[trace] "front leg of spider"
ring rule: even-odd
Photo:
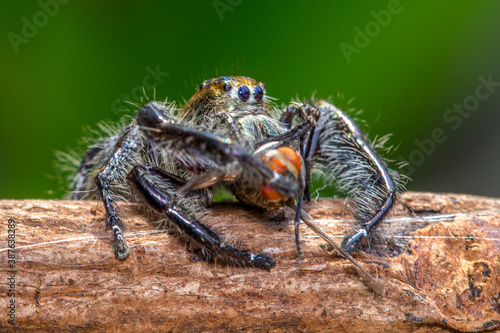
[[[354,199],[353,212],[357,219],[362,222],[362,227],[355,233],[344,237],[341,247],[345,252],[353,251],[358,249],[361,241],[387,216],[392,209],[396,199],[399,177],[398,173],[388,168],[383,160],[371,145],[355,122],[343,112],[331,104],[319,99],[313,104],[322,114],[311,140],[311,147],[309,155],[315,156],[315,162],[336,180],[342,190],[346,192]]]
[[[180,194],[175,192],[185,183],[158,169],[148,166],[134,166],[128,175],[128,183],[137,194],[139,194],[148,205],[159,213],[165,214],[174,225],[192,240],[201,245],[206,255],[212,258],[221,258],[227,261],[239,264],[249,265],[267,270],[275,266],[275,264],[271,257],[265,254],[253,254],[247,251],[238,249],[223,242],[218,235],[207,226],[197,220],[176,203],[176,196]],[[196,192],[189,192],[181,195],[188,195],[183,200],[204,200],[203,195],[196,195]],[[162,190],[158,185],[159,181],[162,185]],[[170,192],[164,189],[169,188]]]

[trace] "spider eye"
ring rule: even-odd
[[[223,88],[225,92],[227,92],[231,90],[232,88],[232,87],[229,83],[225,83]]]
[[[238,94],[239,98],[244,102],[245,102],[249,99],[250,95],[250,91],[248,87],[244,86],[241,86],[239,89]]]
[[[254,97],[256,101],[258,101],[262,100],[263,96],[263,91],[261,87],[257,86],[255,88]]]
[[[205,86],[206,85],[204,81],[202,84],[201,83],[198,89],[201,90],[205,87]]]

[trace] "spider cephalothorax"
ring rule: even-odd
[[[346,252],[355,249],[360,242],[393,208],[400,182],[398,173],[388,168],[353,120],[330,103],[322,100],[295,102],[281,109],[270,107],[264,84],[250,78],[229,76],[204,81],[180,111],[174,104],[151,101],[140,108],[134,120],[109,137],[97,140],[86,152],[73,179],[73,199],[102,198],[107,214],[107,226],[113,230],[115,255],[119,259],[125,259],[130,253],[123,236],[123,224],[119,215],[117,203],[120,199],[140,200],[162,215],[193,241],[201,246],[209,257],[217,257],[268,269],[275,263],[267,254],[253,254],[225,244],[218,235],[200,221],[205,207],[211,203],[215,190],[219,187],[226,187],[244,204],[269,210],[286,205],[295,209],[296,243],[300,255],[298,227],[301,219],[312,227],[312,221],[302,209],[302,202],[310,200],[309,189],[312,175],[315,170],[328,179],[332,179],[354,198],[353,210],[362,227],[355,233],[344,238],[342,247]]]
[[[199,87],[197,91],[186,104],[178,116],[184,120],[197,118],[202,115],[209,117],[222,112],[230,112],[237,111],[241,113],[260,113],[270,116],[269,110],[265,96],[265,85],[251,78],[245,77],[223,77],[204,81]]]

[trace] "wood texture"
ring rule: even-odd
[[[301,224],[302,247],[305,259],[297,261],[290,210],[284,210],[271,213],[260,213],[234,203],[216,204],[207,223],[241,247],[270,253],[276,261],[276,267],[269,272],[253,268],[234,267],[204,262],[177,237],[157,228],[132,204],[121,204],[127,227],[126,236],[132,251],[130,257],[121,263],[112,254],[110,233],[104,230],[102,207],[95,202],[24,200],[0,200],[0,220],[2,225],[0,253],[2,278],[0,302],[2,331],[22,330],[27,331],[259,331],[414,332],[489,331],[500,330],[500,200],[480,197],[451,194],[407,193],[402,198],[416,213],[412,215],[400,205],[378,230],[375,238],[355,258],[372,274],[378,274],[387,291],[385,296],[377,295],[362,282],[350,263],[332,252],[318,236]],[[318,224],[339,243],[342,236],[350,231],[354,223],[343,200],[320,200],[306,207]],[[12,297],[8,297],[7,228],[8,218],[16,223],[16,241],[15,256],[16,312],[15,327],[7,323],[7,305]]]

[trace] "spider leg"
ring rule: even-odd
[[[307,173],[309,162],[304,159],[304,138],[302,135],[299,140],[300,141],[299,148],[299,152],[306,170],[301,172],[298,178],[298,181],[300,190],[298,198],[297,205],[295,209],[295,215],[294,219],[295,233],[296,247],[299,258],[303,258],[303,254],[301,250],[300,239],[300,233],[299,229],[301,217],[302,208],[306,190],[303,177],[308,174]]]
[[[253,254],[247,251],[237,249],[234,247],[223,243],[219,236],[208,227],[193,217],[183,208],[176,203],[176,197],[180,194],[169,193],[163,189],[160,189],[156,182],[151,182],[151,176],[161,181],[161,183],[168,184],[172,192],[184,185],[174,179],[168,174],[158,169],[147,166],[136,165],[132,168],[127,177],[129,185],[140,195],[149,206],[158,212],[166,215],[175,226],[197,243],[201,245],[208,254],[213,257],[220,257],[244,263],[267,270],[270,270],[275,264],[271,257],[265,254]],[[193,192],[188,192],[187,195],[192,195]]]
[[[310,186],[311,188],[311,170],[313,161],[313,157],[310,153],[312,149],[312,138],[314,137],[316,130],[316,126],[311,129],[308,137],[306,139],[305,144],[305,148],[302,155],[305,165],[305,176],[304,193],[304,197],[306,202],[311,202]],[[304,143],[301,143],[302,148],[304,145]]]
[[[128,166],[134,159],[138,144],[137,135],[137,127],[129,127],[123,133],[114,147],[112,156],[108,159],[95,177],[94,181],[103,201],[107,215],[106,226],[107,229],[111,228],[113,232],[113,246],[116,258],[122,260],[128,257],[130,250],[124,239],[123,232],[124,226],[118,214],[118,207],[116,203],[116,197],[118,194],[116,188],[119,184],[123,183]]]
[[[314,105],[321,111],[322,115],[314,133],[310,141],[311,147],[307,158],[317,155],[318,162],[335,178],[340,185],[341,189],[346,191],[355,198],[353,211],[356,217],[363,222],[363,226],[355,233],[344,238],[340,247],[346,251],[352,251],[356,249],[361,241],[391,210],[396,199],[397,189],[394,179],[399,179],[397,172],[390,170],[369,143],[364,134],[352,119],[329,103],[319,100]]]
[[[303,259],[303,254],[301,249],[300,238],[300,232],[299,228],[301,217],[302,208],[304,199],[304,196],[303,191],[299,196],[298,201],[296,207],[291,209],[295,209],[294,225],[295,229],[295,238],[296,248],[298,255],[299,259]]]

